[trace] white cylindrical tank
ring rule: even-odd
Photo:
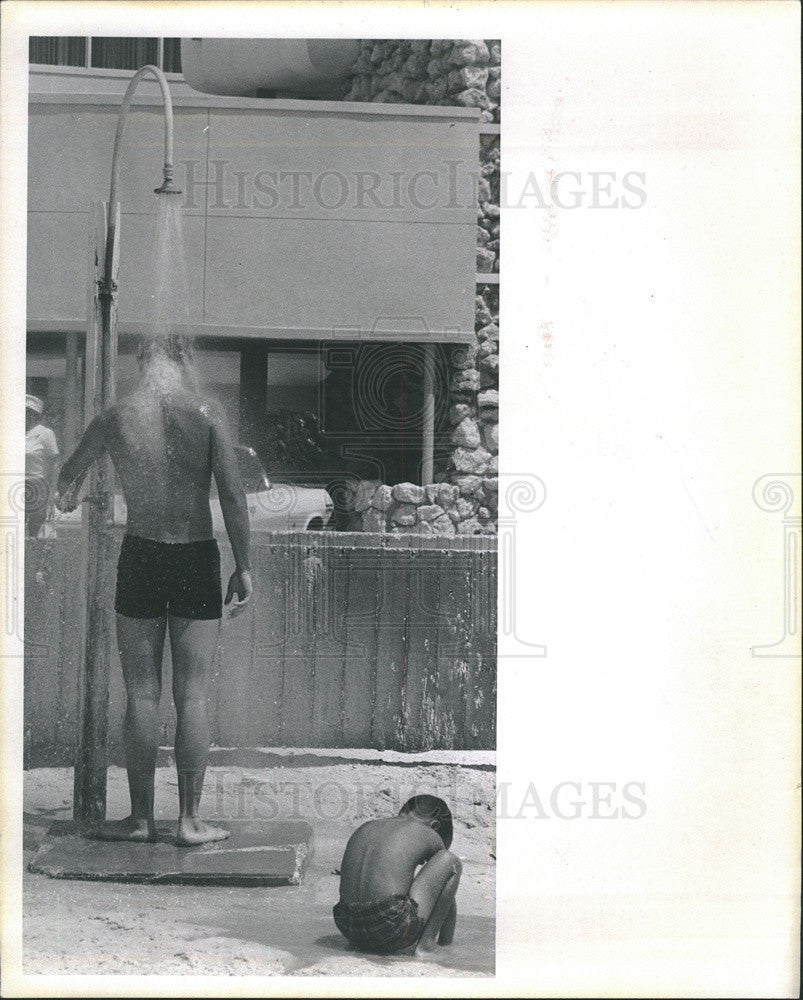
[[[263,90],[286,96],[307,96],[334,93],[337,84],[345,78],[359,55],[359,41],[355,39],[271,39],[183,38],[181,44],[182,71],[186,82],[200,92],[219,95],[252,96],[258,91]]]

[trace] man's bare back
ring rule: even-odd
[[[172,542],[200,541],[214,537],[208,496],[213,471],[220,488],[237,490],[238,474],[232,449],[225,446],[225,427],[216,405],[182,390],[163,395],[140,389],[103,413],[90,426],[83,442],[62,469],[60,484],[67,486],[83,475],[102,450],[108,451],[120,480],[128,511],[126,533],[149,539]]]
[[[130,397],[109,411],[104,424],[105,443],[119,476],[128,509],[127,532],[140,537],[172,542],[199,541],[213,537],[209,498],[213,453],[216,428],[209,416],[209,408],[185,393],[153,398],[142,392]]]

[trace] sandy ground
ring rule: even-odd
[[[154,886],[60,880],[26,872],[24,879],[24,969],[26,973],[151,974],[492,976],[494,968],[494,893],[493,768],[449,763],[391,763],[381,760],[333,760],[309,755],[295,760],[276,756],[267,767],[210,767],[204,794],[204,815],[218,819],[271,818],[306,819],[314,829],[313,856],[301,886],[242,888],[211,886]],[[464,862],[458,898],[458,925],[454,943],[424,957],[375,957],[350,951],[332,921],[331,908],[338,897],[338,867],[347,836],[361,821],[397,811],[400,804],[417,791],[438,794],[449,802],[456,822],[452,848]],[[72,770],[63,768],[40,768],[25,773],[25,862],[29,861],[53,820],[71,817]],[[156,812],[161,821],[175,816],[177,795],[175,770],[170,766],[157,769]],[[109,768],[107,816],[124,817],[128,802],[124,770]]]

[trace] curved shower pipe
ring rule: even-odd
[[[158,67],[149,64],[140,68],[131,79],[124,95],[118,118],[112,160],[103,279],[99,293],[102,303],[103,344],[102,349],[102,399],[105,406],[114,400],[114,365],[110,363],[115,350],[112,316],[113,301],[118,287],[112,278],[115,247],[117,238],[116,225],[118,200],[117,195],[120,167],[119,161],[125,124],[135,90],[140,80],[147,74],[154,76],[160,87],[164,105],[165,125],[163,184],[154,190],[158,194],[181,194],[180,190],[173,185],[173,109],[168,83],[164,74]]]

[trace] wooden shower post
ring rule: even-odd
[[[65,344],[65,353],[66,363],[65,374],[64,415],[64,450],[67,455],[71,454],[78,441],[79,384],[78,365],[78,332],[73,330],[66,333]]]
[[[115,542],[112,530],[114,478],[111,461],[107,455],[93,467],[89,491],[84,502],[82,521],[82,552],[85,558],[86,610],[84,633],[84,668],[79,677],[79,705],[78,746],[75,761],[73,815],[78,822],[94,824],[106,818],[106,743],[108,723],[109,678],[114,628],[113,614],[107,603],[112,581]],[[111,230],[112,244],[108,244],[107,214],[99,204],[93,207],[93,238],[90,247],[90,280],[85,372],[86,380],[85,411],[87,422],[113,403],[115,394],[117,330],[116,286],[119,257],[119,207],[114,206]]]

